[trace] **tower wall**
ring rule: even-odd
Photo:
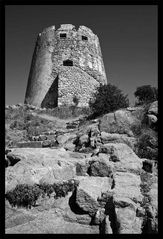
[[[87,106],[92,94],[100,83],[107,84],[107,81],[104,66],[101,51],[98,37],[88,28],[81,25],[77,31],[74,26],[70,24],[65,24],[60,26],[56,31],[54,26],[46,29],[40,34],[38,36],[34,53],[31,66],[25,99],[25,103],[27,103],[41,107],[54,107],[58,105],[69,104],[71,105],[73,101],[73,97],[76,96],[79,100],[79,106]]]

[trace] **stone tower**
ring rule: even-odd
[[[78,98],[79,101],[78,106],[80,107],[87,106],[92,94],[100,83],[107,84],[107,80],[98,37],[88,28],[81,25],[77,31],[74,26],[70,24],[63,24],[56,30],[54,25],[48,28],[38,35],[32,61],[27,87],[25,98],[25,103],[31,104],[40,107],[52,108],[63,105],[72,105],[74,96]]]

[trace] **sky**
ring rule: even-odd
[[[108,83],[110,83],[121,89],[123,93],[128,95],[131,105],[135,100],[134,93],[137,87],[144,85],[149,85],[157,87],[158,82],[157,61],[157,5],[9,5],[5,7],[5,73],[6,77],[5,84],[5,103],[8,105],[20,103],[24,102],[25,93],[34,49],[37,36],[44,28],[54,25],[59,28],[60,24],[71,24],[75,25],[77,29],[81,25],[88,26],[99,38]]]

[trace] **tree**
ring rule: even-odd
[[[89,103],[89,106],[92,111],[92,112],[95,117],[106,113],[112,112],[121,108],[124,108],[129,106],[129,101],[127,97],[127,95],[123,95],[122,91],[115,86],[110,84],[106,85],[104,85],[100,84],[100,85],[97,89]]]
[[[137,88],[134,94],[138,101],[136,104],[137,105],[141,105],[146,103],[150,103],[157,100],[158,98],[158,89],[154,87],[153,87],[150,85],[142,85],[144,86],[137,87]]]

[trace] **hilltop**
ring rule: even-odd
[[[157,233],[157,164],[158,147],[157,142],[157,101],[147,105],[125,108],[106,114],[95,119],[90,119],[88,109],[81,110],[80,108],[43,109],[28,105],[22,105],[6,106],[6,153],[5,157],[6,163],[6,233],[71,233],[104,234],[129,234]]]

